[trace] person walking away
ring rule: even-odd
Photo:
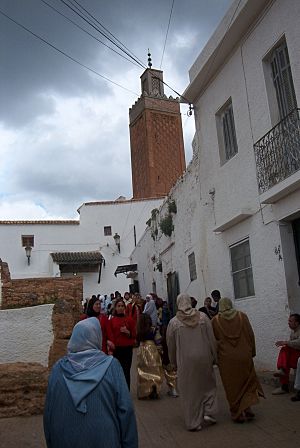
[[[231,416],[234,422],[242,423],[246,420],[251,420],[255,416],[250,406],[259,403],[259,396],[264,397],[264,393],[256,375],[253,359],[256,355],[255,338],[251,325],[246,314],[233,308],[232,301],[228,298],[222,298],[219,303],[219,313],[211,321],[218,348],[218,363],[220,374],[230,408]]]
[[[76,323],[69,342],[67,355],[59,360],[52,369],[49,379],[44,412],[44,430],[47,448],[81,448],[85,446],[89,448],[105,448],[109,447],[120,448],[138,448],[138,437],[135,416],[132,402],[120,364],[117,360],[101,351],[102,341],[101,328],[97,318],[93,317]]]
[[[162,350],[161,356],[163,369],[166,382],[168,388],[168,392],[167,392],[170,397],[176,398],[178,397],[177,386],[177,372],[174,368],[170,362],[168,352],[168,348],[167,344],[166,337],[167,328],[171,318],[169,307],[167,301],[163,300],[162,308],[161,325]]]
[[[132,318],[125,316],[125,304],[122,298],[118,298],[115,303],[114,314],[110,322],[112,330],[114,341],[115,346],[114,355],[119,361],[123,369],[127,384],[130,390],[130,372],[132,363],[133,347],[136,341],[136,326]]]
[[[149,398],[154,399],[158,398],[160,393],[161,387],[163,380],[163,371],[161,359],[158,349],[155,343],[155,330],[152,326],[152,322],[150,316],[146,314],[140,314],[137,325],[137,339],[139,346],[137,356],[137,394],[139,399]]]
[[[185,424],[188,430],[193,431],[197,431],[201,430],[204,424],[216,423],[215,416],[217,410],[216,387],[216,381],[213,366],[217,362],[216,343],[210,322],[206,315],[192,308],[190,296],[186,294],[180,294],[177,298],[177,312],[175,317],[170,320],[167,330],[167,342],[170,361],[177,369],[178,380],[177,382],[180,396],[182,401]]]
[[[288,325],[291,330],[290,339],[283,341],[278,341],[275,343],[276,347],[280,347],[280,350],[277,361],[277,367],[278,371],[273,375],[280,378],[281,387],[275,389],[272,393],[274,395],[278,395],[290,392],[289,391],[289,377],[290,369],[296,369],[298,360],[300,356],[300,314],[291,314],[288,320]]]

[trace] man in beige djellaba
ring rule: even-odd
[[[210,321],[206,315],[192,307],[189,294],[180,294],[177,298],[177,312],[175,317],[171,319],[167,329],[167,342],[170,361],[173,366],[177,368],[177,372],[178,378],[177,383],[182,404],[186,428],[190,431],[198,431],[204,427],[202,426],[216,423],[215,417],[217,410],[216,387],[216,380],[213,366],[217,361],[216,343]]]

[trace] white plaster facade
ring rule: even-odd
[[[0,357],[1,363],[32,362],[36,362],[48,367],[48,357],[50,348],[53,341],[53,331],[51,317],[52,319],[53,304],[36,306],[18,309],[0,310],[0,337],[1,341],[0,348]]]
[[[141,237],[152,209],[156,208],[162,203],[162,199],[147,199],[143,200],[125,200],[84,203],[79,209],[80,219],[76,221],[40,221],[36,222],[26,221],[0,221],[0,257],[3,261],[8,263],[12,278],[28,278],[60,276],[59,265],[54,263],[50,254],[54,252],[77,252],[100,251],[105,260],[105,264],[102,268],[100,284],[98,281],[99,276],[98,272],[89,272],[78,274],[83,276],[84,297],[89,297],[93,294],[109,294],[117,290],[123,293],[128,290],[131,280],[126,278],[125,274],[120,274],[115,278],[114,273],[118,265],[125,265],[130,263],[130,254],[135,246],[134,227],[136,235],[136,242]],[[34,235],[34,245],[31,255],[29,266],[27,260],[21,239],[21,235]],[[117,248],[113,237],[116,232],[120,235],[120,254]],[[112,236],[104,236],[104,226],[111,226]]]
[[[158,296],[167,297],[166,279],[169,272],[178,272],[180,292],[186,291],[201,301],[215,289],[219,289],[224,297],[234,297],[230,246],[249,238],[255,294],[235,301],[235,306],[247,313],[255,332],[257,344],[257,366],[262,369],[274,369],[278,350],[274,346],[274,341],[288,336],[287,317],[290,312],[300,312],[299,266],[297,262],[291,222],[300,216],[300,193],[299,170],[264,193],[259,195],[253,145],[278,123],[266,59],[271,50],[284,38],[287,44],[297,103],[300,104],[300,60],[298,56],[300,40],[300,2],[296,0],[241,0],[236,0],[190,70],[190,83],[183,95],[193,104],[196,128],[194,143],[194,158],[185,175],[169,194],[177,202],[177,213],[174,217],[175,230],[170,238],[158,234],[158,241],[153,241],[148,228],[132,255],[132,262],[138,262],[139,278],[142,294],[150,291],[155,280]],[[232,101],[238,152],[224,164],[220,153],[216,116],[229,97]],[[187,257],[194,250],[198,278],[191,283]],[[154,271],[151,259],[154,255],[162,260],[163,272]],[[165,214],[166,203],[160,211],[160,217]]]

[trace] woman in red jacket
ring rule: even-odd
[[[82,320],[91,317],[95,317],[99,320],[102,332],[102,351],[107,354],[111,355],[114,349],[114,342],[112,330],[108,318],[105,314],[101,314],[101,304],[99,299],[94,295],[89,301],[86,310],[86,314],[83,314],[79,319]]]
[[[116,300],[114,308],[114,315],[110,321],[115,346],[114,355],[119,361],[123,369],[127,384],[130,390],[130,372],[132,361],[133,347],[135,343],[136,337],[136,325],[134,321],[131,317],[125,316],[125,304],[122,298]]]

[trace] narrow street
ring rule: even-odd
[[[299,417],[300,413],[300,403],[294,403],[289,400],[292,394],[279,396],[271,396],[273,386],[263,385],[266,395],[266,400],[261,400],[260,405],[255,407],[256,417],[255,421],[242,424],[233,424],[229,416],[222,386],[218,380],[219,400],[219,408],[218,423],[197,433],[191,433],[184,429],[180,405],[180,398],[171,398],[166,395],[167,389],[163,389],[162,398],[156,401],[138,401],[134,390],[133,395],[139,431],[139,448],[195,448],[201,446],[208,448],[220,447],[225,448],[250,448],[254,447],[267,448],[281,448],[300,447],[299,437],[300,433]],[[0,419],[0,448],[46,448],[43,435],[42,416],[34,416],[32,417],[21,417],[6,419]],[[133,368],[132,382],[134,387],[135,381]]]

